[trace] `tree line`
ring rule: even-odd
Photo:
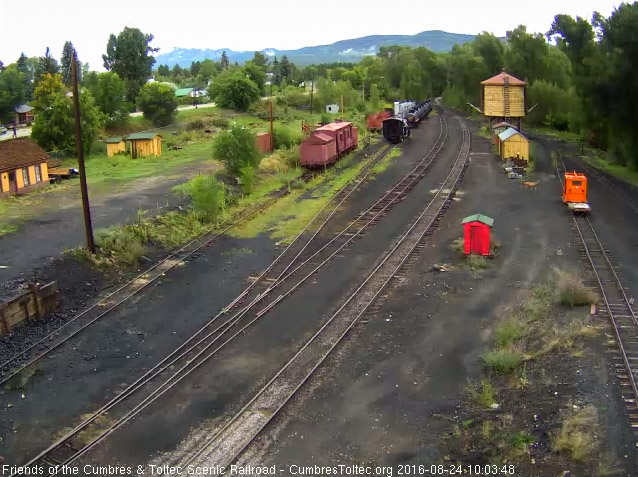
[[[308,108],[311,99],[317,106],[343,101],[347,108],[373,112],[383,107],[384,102],[401,99],[419,100],[441,95],[447,105],[469,109],[466,103],[479,104],[480,82],[504,69],[527,82],[527,104],[534,107],[525,119],[526,124],[572,131],[591,144],[610,151],[616,162],[638,168],[638,94],[635,87],[638,83],[636,26],[638,22],[638,2],[622,4],[607,18],[595,12],[590,20],[558,14],[546,33],[529,33],[523,24],[507,32],[505,39],[482,32],[469,43],[454,46],[449,53],[435,53],[424,47],[383,46],[376,55],[366,57],[358,63],[334,63],[298,67],[286,57],[269,57],[258,51],[245,65],[231,64],[224,52],[218,62],[208,59],[194,62],[187,68],[161,65],[154,69],[156,48],[150,46],[154,36],[129,27],[109,37],[103,57],[106,73],[89,72],[86,64],[82,72],[82,93],[90,95],[100,121],[106,125],[124,123],[137,104],[155,124],[166,124],[172,120],[177,105],[172,84],[204,89],[219,106],[243,111],[265,107],[259,97],[272,94],[280,106]],[[29,59],[23,55],[8,67],[0,65],[0,117],[4,120],[11,115],[16,104],[30,100],[41,112],[47,106],[36,93],[43,79],[48,90],[68,85],[72,44],[67,42],[60,62],[52,58],[48,49],[43,57]]]

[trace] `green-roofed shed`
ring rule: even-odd
[[[162,137],[157,133],[147,132],[145,133],[134,133],[127,136],[125,141],[130,142],[131,158],[135,159],[140,157],[151,156],[161,156],[161,143]]]
[[[472,254],[486,256],[491,255],[490,246],[491,241],[490,236],[494,220],[491,218],[480,213],[471,215],[463,219],[462,224],[464,228],[464,254],[468,255]]]
[[[105,140],[107,148],[107,156],[112,157],[115,155],[126,151],[126,146],[124,141],[122,137],[113,137]]]

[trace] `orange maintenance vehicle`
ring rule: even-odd
[[[569,209],[575,212],[581,212],[586,213],[590,211],[590,207],[587,201],[587,179],[585,175],[577,172],[565,172],[564,176],[563,193],[562,197],[564,202],[568,205]]]

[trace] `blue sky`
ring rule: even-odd
[[[81,60],[90,64],[91,69],[102,70],[102,60],[109,34],[119,32],[126,26],[136,27],[156,37],[152,44],[166,52],[175,47],[247,50],[257,50],[265,48],[292,49],[374,34],[411,34],[434,29],[460,33],[478,33],[485,30],[500,35],[522,23],[528,25],[528,30],[546,32],[555,14],[562,13],[590,17],[594,10],[608,16],[620,2],[601,0],[532,1],[494,2],[494,9],[486,14],[486,3],[473,0],[424,1],[334,0],[295,1],[275,0],[245,1],[183,0],[179,1],[113,0],[109,2],[96,2],[92,0],[31,0],[23,2],[0,0],[2,15],[0,34],[0,60],[7,64],[15,61],[22,51],[29,56],[42,56],[48,45],[55,57],[59,59],[64,41],[72,40]]]

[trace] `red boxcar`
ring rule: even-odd
[[[384,110],[376,114],[372,114],[368,116],[366,121],[367,129],[373,131],[382,131],[382,124],[384,120],[389,118],[393,115],[388,111]]]
[[[463,219],[462,224],[464,228],[464,254],[468,255],[472,254],[477,255],[487,256],[491,255],[490,248],[491,241],[490,237],[493,224],[493,219],[481,214],[474,214]]]
[[[320,132],[314,131],[306,140],[301,143],[300,148],[300,165],[308,167],[332,164],[337,158],[336,142],[333,138]]]
[[[300,150],[300,164],[303,166],[318,166],[331,164],[335,162],[338,157],[358,147],[358,132],[357,128],[353,126],[351,122],[341,122],[337,123],[331,123],[316,129],[311,134],[306,140],[301,143]]]
[[[337,155],[340,156],[351,150],[356,148],[358,144],[358,140],[357,136],[358,132],[351,122],[339,122],[337,123],[331,123],[318,128],[314,131],[325,134],[331,137],[335,140],[337,149]]]

